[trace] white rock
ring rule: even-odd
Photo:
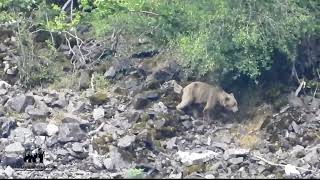
[[[48,136],[52,136],[56,134],[59,130],[59,127],[57,125],[50,123],[46,126],[48,127],[46,128]]]
[[[129,136],[131,135],[127,135],[119,139],[118,143],[118,147],[124,148],[128,147],[135,141],[136,137],[135,135]]]
[[[107,170],[113,170],[114,168],[114,163],[116,163],[112,161],[112,158],[106,158],[108,159],[104,159],[103,162],[104,165]]]
[[[285,167],[285,172],[286,176],[300,176],[300,172],[296,169],[296,167],[290,164],[287,164]]]
[[[103,167],[103,165],[100,158],[96,156],[93,156],[93,162],[94,166],[98,169],[102,169]]]
[[[97,120],[103,118],[105,114],[105,112],[103,108],[100,107],[93,110],[93,116],[94,120]]]
[[[192,165],[197,163],[198,162],[205,162],[212,159],[218,155],[218,153],[208,150],[201,152],[187,152],[179,151],[177,152],[179,159],[180,157],[181,162],[187,165]]]
[[[215,176],[212,174],[207,174],[209,175],[205,175],[205,179],[215,179]]]
[[[8,153],[23,153],[25,149],[20,142],[16,142],[11,144],[7,146],[6,145],[5,152]]]
[[[168,109],[164,104],[163,102],[158,102],[160,103],[155,103],[152,108],[155,112],[164,113],[168,113]]]
[[[182,177],[182,173],[181,172],[177,174],[171,174],[169,175],[169,179],[181,179]]]
[[[233,149],[228,149],[225,151],[223,156],[225,160],[229,160],[228,159],[236,156],[243,155],[241,156],[249,154],[250,151],[247,149],[243,149],[231,148]]]
[[[8,167],[4,170],[4,172],[8,177],[12,177],[14,172],[14,168],[13,170],[10,166],[6,166]]]

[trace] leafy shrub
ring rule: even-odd
[[[94,75],[94,79],[95,87],[97,92],[102,91],[103,91],[108,88],[108,87],[110,83],[109,81],[105,79],[105,78],[102,74],[96,73],[92,74]]]
[[[134,169],[129,169],[127,173],[126,178],[130,179],[134,179],[143,178],[143,169],[132,168]]]
[[[15,19],[14,15],[19,12],[26,16],[31,14],[35,21],[31,27],[43,28],[51,32],[75,31],[77,24],[90,24],[95,35],[103,37],[115,31],[119,32],[123,35],[131,37],[140,37],[145,36],[152,40],[151,43],[160,48],[169,45],[178,55],[183,57],[181,63],[187,72],[191,72],[196,76],[200,76],[212,71],[223,76],[224,73],[232,73],[235,77],[246,76],[256,81],[263,71],[270,69],[275,61],[284,61],[288,64],[295,61],[297,56],[297,48],[301,40],[310,34],[319,34],[319,0],[294,0],[290,1],[272,0],[263,1],[255,0],[217,0],[213,1],[203,0],[186,0],[182,1],[162,0],[97,0],[93,1],[81,0],[79,8],[74,10],[71,17],[70,12],[61,11],[61,7],[37,0],[17,1],[12,0],[6,1],[0,0],[0,9],[5,11],[0,12],[0,21],[8,18]],[[273,59],[275,50],[282,53],[285,59]],[[23,20],[19,22],[30,22]]]

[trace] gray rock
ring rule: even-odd
[[[46,145],[47,147],[51,147],[55,144],[58,143],[58,139],[57,136],[55,136],[48,138],[46,141]]]
[[[80,124],[74,123],[64,123],[59,127],[60,131],[59,129],[58,140],[58,142],[66,143],[67,142],[78,142],[85,139],[86,137],[86,133],[82,131],[79,125]]]
[[[116,71],[114,67],[112,65],[104,74],[105,77],[108,78],[114,78],[116,74]]]
[[[6,52],[8,49],[8,48],[5,44],[1,43],[0,44],[0,53]]]
[[[183,121],[182,124],[186,129],[191,129],[193,126],[192,122],[189,120],[185,120],[187,121]]]
[[[242,163],[244,160],[244,158],[243,157],[240,157],[236,158],[232,158],[227,161],[230,162],[230,163],[235,165],[238,164]]]
[[[305,155],[304,160],[308,163],[312,165],[314,165],[319,162],[320,158],[319,160],[319,154],[315,148],[314,150],[313,150],[309,152]]]
[[[7,94],[8,90],[6,89],[0,89],[0,96],[2,96],[6,94]]]
[[[162,118],[163,119],[159,119],[154,121],[153,122],[155,129],[162,129],[166,122],[166,120]]]
[[[118,171],[120,171],[124,168],[126,168],[130,166],[130,164],[125,160],[124,159],[119,151],[117,147],[111,146],[109,146],[109,151],[110,151],[109,155],[112,160],[112,161],[114,164],[114,169]]]
[[[32,106],[27,106],[25,110],[25,111],[31,118],[36,119],[42,119],[46,118],[49,114],[49,111],[48,111],[44,109],[39,109]]]
[[[226,150],[228,149],[228,144],[219,142],[212,142],[211,145],[213,147],[217,147],[225,151]]]
[[[135,135],[129,136],[131,135],[127,135],[118,140],[118,147],[122,148],[126,148],[132,145],[133,142],[135,141],[136,137]]]
[[[58,100],[57,100],[52,103],[52,107],[64,108],[65,107],[68,105],[68,102],[65,97],[66,96],[60,95]]]
[[[93,156],[93,163],[95,168],[99,170],[103,169],[103,164],[101,160],[99,160],[101,159],[96,156]]]
[[[155,103],[153,106],[153,110],[156,112],[161,113],[168,113],[168,109],[164,104],[163,102],[157,102],[159,103]]]
[[[179,117],[181,118],[179,119],[184,120],[190,120],[191,119],[189,115],[183,115]]]
[[[84,111],[85,109],[85,103],[80,101],[81,102],[75,102],[77,103],[70,101],[69,100],[69,105],[67,107],[67,111],[70,113],[79,113]]]
[[[217,161],[219,162],[214,163],[209,167],[209,171],[213,171],[214,172],[218,170],[219,169],[220,169],[224,168],[223,163],[221,161]]]
[[[5,154],[4,157],[1,158],[1,162],[2,166],[10,166],[16,168],[21,168],[24,163],[23,158],[23,156],[18,154],[12,153],[10,154]]]
[[[11,110],[15,111],[20,112],[20,113],[25,111],[25,108],[29,105],[33,105],[34,103],[34,98],[31,96],[27,96],[23,94],[22,94],[8,100],[5,106],[10,108]]]
[[[61,156],[65,156],[69,154],[69,151],[63,148],[58,149],[55,153],[56,155]]]
[[[288,136],[287,136],[289,140],[293,140],[293,141],[297,139],[297,134],[294,132],[289,132]]]
[[[231,148],[233,149],[228,149],[225,151],[223,156],[225,160],[229,160],[227,159],[235,157],[240,156],[247,156],[249,154],[249,150],[247,149],[241,149]]]
[[[295,133],[296,133],[300,135],[302,134],[302,131],[299,125],[297,125],[295,121],[294,122],[293,120],[291,125]]]
[[[16,127],[16,122],[13,120],[9,118],[4,117],[0,117],[0,137],[5,138],[6,138],[10,135],[10,131]]]
[[[116,132],[120,129],[114,126],[109,124],[105,124],[102,129],[104,130],[102,131],[105,131],[111,134],[117,133]]]
[[[10,154],[11,153],[19,154],[24,152],[25,150],[25,149],[20,142],[17,142],[13,143],[9,145],[5,148],[5,152]]]
[[[64,116],[63,120],[61,121],[64,123],[79,123],[80,127],[83,128],[84,128],[89,125],[89,121],[81,119],[81,118],[75,115],[69,113],[65,113]]]
[[[112,158],[107,158],[103,160],[104,167],[108,170],[113,170],[115,165],[115,162],[112,161]]]
[[[172,138],[171,139],[167,141],[166,146],[167,144],[167,149],[172,149],[178,145],[176,145],[177,139],[178,138],[174,137]]]
[[[283,152],[280,148],[277,152],[276,150],[276,154],[279,160],[283,160],[287,159],[289,154],[287,152]]]
[[[50,93],[52,94],[47,94],[43,99],[43,101],[47,104],[51,104],[58,99],[58,94],[54,93]]]
[[[77,142],[76,142],[72,144],[72,150],[77,153],[82,153],[84,151],[83,148],[82,144]]]
[[[147,91],[143,92],[143,96],[150,100],[154,100],[152,101],[159,99],[160,95],[158,91],[156,90],[149,90],[151,91]]]
[[[43,136],[47,135],[47,123],[39,122],[33,122],[32,125],[32,130],[34,134],[39,136]]]
[[[98,120],[104,117],[105,113],[104,109],[100,107],[93,110],[93,116],[94,120]]]
[[[134,109],[140,110],[141,109],[145,108],[148,104],[148,99],[141,94],[138,94],[135,98],[133,103]]]
[[[32,136],[33,138],[33,134],[32,131],[28,128],[18,127],[12,131],[10,135],[11,138],[16,141],[23,143],[31,142],[33,140]]]
[[[290,153],[293,157],[300,158],[304,156],[305,156],[305,151],[304,147],[300,145],[297,145],[293,147],[291,152]]]
[[[147,82],[151,81],[155,81],[156,80],[160,82],[161,84],[167,81],[172,79],[173,74],[170,72],[164,69],[162,70],[158,70],[154,72],[150,75],[147,76],[146,80]]]
[[[46,136],[35,136],[34,145],[35,143],[36,147],[42,147],[43,145],[44,143],[45,145],[46,140]]]
[[[133,93],[141,92],[143,87],[143,83],[142,83],[136,78],[129,77],[124,83],[125,84],[125,88],[129,90],[130,91],[135,92]]]

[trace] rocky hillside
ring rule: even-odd
[[[277,110],[269,103],[250,103],[251,100],[239,101],[239,113],[234,114],[217,108],[214,122],[202,122],[201,108],[194,106],[186,114],[177,112],[175,108],[182,96],[175,91],[169,80],[176,80],[184,86],[189,83],[181,75],[179,66],[173,61],[165,61],[157,62],[157,57],[161,55],[154,51],[141,51],[119,58],[113,58],[103,76],[110,82],[104,90],[97,90],[95,82],[88,81],[84,84],[79,76],[79,89],[54,89],[47,87],[24,90],[14,79],[18,53],[13,53],[15,38],[9,35],[0,41],[0,58],[4,75],[0,83],[0,100],[1,104],[0,117],[0,178],[155,178],[320,178],[320,132],[320,100],[311,96],[303,96],[297,97],[291,94],[281,95],[289,102]],[[38,148],[45,150],[44,161],[45,170],[38,171],[32,170],[26,171],[23,156],[26,150]],[[67,54],[65,49],[60,48],[61,53]]]

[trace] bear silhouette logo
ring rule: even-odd
[[[44,153],[44,151],[40,148],[39,148],[34,152],[29,149],[25,151],[24,156],[24,162],[27,163],[32,163],[34,164],[39,163],[43,163]],[[37,160],[38,158],[38,162]]]

